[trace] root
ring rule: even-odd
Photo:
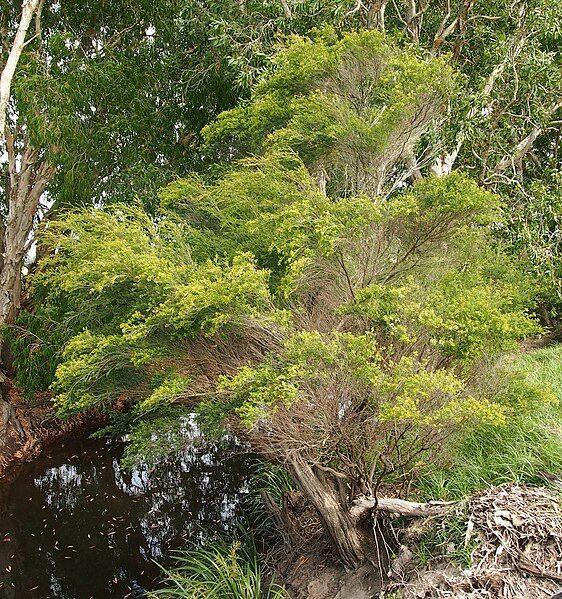
[[[10,424],[13,426],[22,441],[26,440],[27,436],[16,413],[15,407],[0,397],[0,418],[2,422],[2,427],[0,433],[4,439],[7,435],[8,437]]]

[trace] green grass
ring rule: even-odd
[[[418,560],[422,566],[429,564],[431,560],[444,557],[456,564],[462,569],[470,568],[471,562],[471,554],[475,547],[476,543],[474,539],[465,546],[465,539],[467,527],[467,513],[463,510],[446,518],[436,520],[427,528],[422,533],[415,549]]]
[[[451,454],[451,465],[446,468],[433,468],[422,476],[418,486],[419,494],[426,499],[441,499],[450,500],[459,499],[489,486],[512,482],[520,484],[546,484],[540,472],[548,472],[562,476],[562,345],[556,345],[517,356],[513,361],[513,368],[523,370],[528,381],[543,388],[551,387],[560,401],[511,418],[504,427],[480,427],[453,442],[449,450]]]
[[[546,387],[550,387],[556,394],[559,400],[562,402],[562,344],[557,344],[552,346],[532,351],[519,356],[514,360],[514,365],[522,369],[530,382]]]
[[[166,577],[162,589],[149,594],[150,598],[181,599],[285,599],[287,595],[285,590],[273,582],[265,584],[264,575],[257,550],[253,544],[243,546],[238,542],[217,541],[208,547],[187,551],[177,552],[175,567],[165,571]]]

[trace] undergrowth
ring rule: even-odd
[[[171,599],[177,598],[190,599],[285,599],[287,595],[285,590],[274,582],[267,582],[255,545],[251,542],[243,545],[239,541],[228,542],[224,540],[219,540],[206,547],[177,553],[174,568],[164,569],[166,576],[162,588],[149,594],[152,599],[160,598]]]
[[[550,388],[557,396],[559,401],[513,418],[502,426],[481,426],[454,440],[449,448],[451,454],[449,467],[433,468],[423,474],[418,484],[418,491],[423,499],[457,500],[490,486],[511,482],[519,484],[545,484],[543,473],[562,475],[562,344],[516,356],[513,361],[513,368],[522,371],[528,381],[542,388]]]
[[[446,518],[434,521],[432,525],[423,531],[416,546],[416,555],[421,565],[425,567],[430,561],[443,557],[455,563],[462,569],[470,567],[471,563],[471,554],[477,542],[473,539],[470,543],[465,543],[467,524],[467,515],[464,509]]]

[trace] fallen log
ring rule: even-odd
[[[384,497],[379,498],[367,497],[353,500],[353,505],[350,511],[352,517],[357,519],[361,517],[366,513],[373,510],[380,511],[406,517],[426,517],[438,515],[444,512],[457,502],[452,502],[432,501],[423,503],[408,501],[396,498]]]

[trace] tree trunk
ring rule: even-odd
[[[7,114],[11,93],[12,81],[22,52],[26,44],[25,40],[33,15],[40,12],[43,4],[42,0],[23,0],[21,17],[0,75],[0,139],[7,155],[8,177],[7,181],[6,202],[8,209],[7,220],[0,225],[2,236],[0,243],[1,254],[0,265],[0,326],[13,323],[20,307],[22,264],[42,193],[54,175],[55,169],[45,160],[41,160],[39,151],[31,147],[25,134],[20,150],[15,140],[16,132],[12,134]],[[5,344],[0,344],[0,359],[5,367],[6,350]],[[40,22],[37,18],[35,34],[40,35]],[[7,39],[3,43],[7,48]]]
[[[4,134],[6,119],[6,113],[11,91],[11,84],[20,56],[25,45],[25,39],[31,20],[39,5],[39,0],[24,0],[22,7],[22,12],[19,24],[9,53],[7,59],[0,76],[0,139]]]
[[[318,512],[322,521],[324,528],[330,537],[344,566],[351,570],[356,569],[364,560],[365,556],[357,523],[340,503],[334,489],[322,482],[315,474],[310,466],[302,459],[295,457],[288,464],[292,475],[302,491]]]
[[[1,243],[3,253],[0,268],[0,325],[13,324],[20,308],[22,266],[41,197],[55,173],[55,168],[46,160],[40,158],[39,151],[31,147],[25,138],[21,154],[16,153],[13,136],[9,133],[6,137],[9,177],[8,200],[9,212],[3,229],[4,235]],[[6,367],[6,347],[1,347],[2,364]]]

